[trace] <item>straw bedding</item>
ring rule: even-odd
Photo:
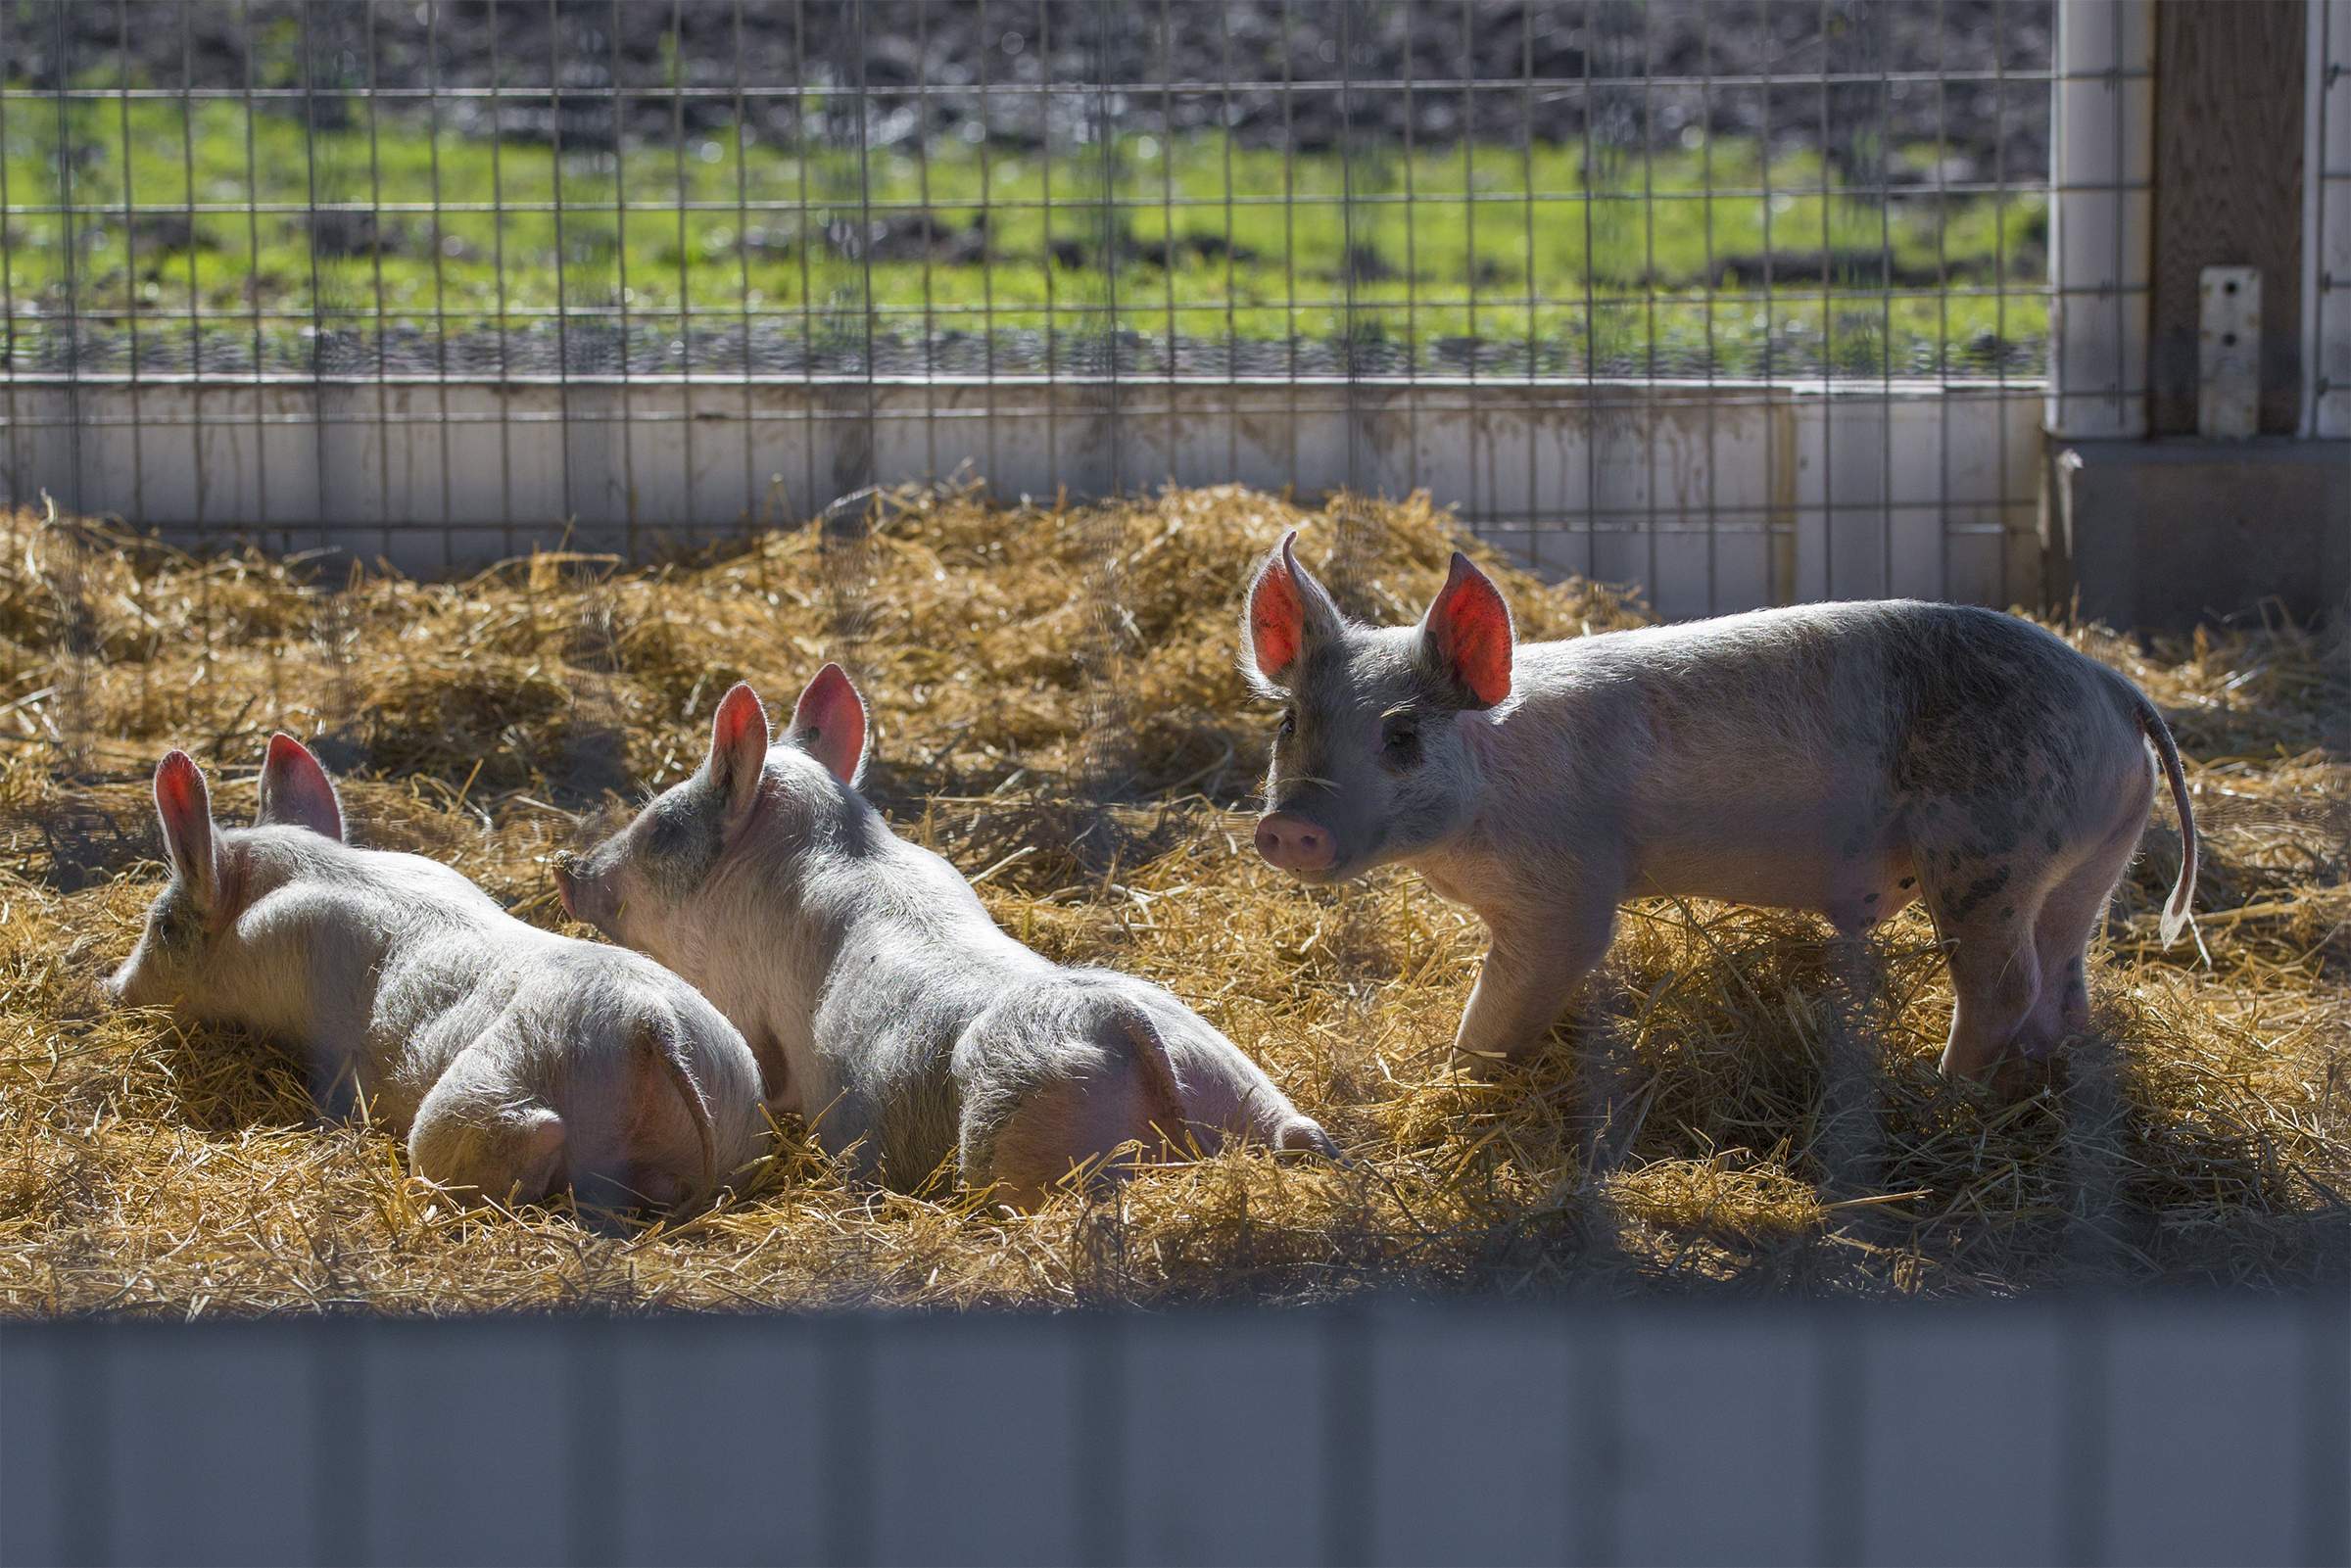
[[[10,519],[0,600],[0,1310],[215,1313],[899,1305],[1048,1307],[1200,1300],[1313,1301],[1379,1287],[1431,1294],[1699,1291],[1964,1297],[2109,1282],[2290,1288],[2344,1278],[2351,1226],[2351,754],[2344,642],[2286,627],[2145,644],[2091,627],[2066,634],[2145,687],[2176,729],[2207,842],[2199,952],[2153,939],[2179,848],[2165,802],[2096,951],[2096,1036],[2002,1099],[1935,1075],[1949,991],[1923,917],[1895,922],[1860,978],[1834,974],[1821,922],[1787,913],[1664,903],[1634,906],[1604,975],[1547,1055],[1492,1086],[1450,1079],[1442,1056],[1481,948],[1475,921],[1393,869],[1343,890],[1302,890],[1250,853],[1245,827],[1271,717],[1249,709],[1232,658],[1245,563],[1294,523],[1360,615],[1411,618],[1441,580],[1453,525],[1425,504],[1338,499],[1319,511],[1226,488],[1098,508],[994,507],[973,492],[881,497],[870,529],[824,524],[654,569],[543,555],[457,584],[309,577],[301,560],[186,557],[96,525]],[[469,1217],[407,1175],[395,1139],[312,1113],[302,1065],[258,1039],[102,1009],[93,982],[125,952],[161,877],[146,780],[170,743],[206,762],[224,821],[244,816],[269,730],[317,736],[360,841],[448,860],[532,922],[560,924],[546,858],[698,764],[714,700],[738,677],[785,703],[825,656],[848,661],[877,709],[873,792],[899,830],[949,856],[1008,927],[1053,957],[1120,966],[1168,983],[1253,1053],[1355,1156],[1344,1169],[1237,1153],[1016,1218],[970,1200],[926,1201],[844,1184],[793,1125],[719,1208],[664,1226],[587,1224],[564,1211]],[[1491,561],[1532,638],[1636,624],[1640,606],[1588,584],[1545,588]],[[1823,1136],[1825,1065],[1841,1018],[1864,1044],[1862,1134]]]

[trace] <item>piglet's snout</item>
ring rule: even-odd
[[[1260,820],[1254,840],[1261,855],[1273,866],[1294,873],[1316,873],[1327,870],[1335,861],[1336,847],[1332,832],[1303,817],[1287,812],[1274,812]]]

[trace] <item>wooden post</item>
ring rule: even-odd
[[[2260,433],[2295,434],[2301,414],[2306,53],[2310,28],[2309,0],[2157,0],[2155,57],[2154,236],[2148,406],[2150,434],[2190,435],[2197,433],[2199,282],[2206,265],[2249,265],[2260,269],[2262,294]]]

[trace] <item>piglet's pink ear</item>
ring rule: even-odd
[[[866,747],[868,721],[866,705],[850,679],[838,664],[828,663],[810,682],[797,700],[792,722],[792,738],[814,757],[840,782],[854,786],[861,776]]]
[[[770,740],[770,724],[761,701],[749,684],[738,683],[724,695],[714,717],[711,744],[705,767],[710,779],[720,786],[731,818],[746,814],[756,797]]]
[[[1311,638],[1335,630],[1340,621],[1335,605],[1321,585],[1298,563],[1295,553],[1296,530],[1292,530],[1261,566],[1251,585],[1244,620],[1245,669],[1265,686],[1281,687]]]
[[[154,789],[159,819],[174,879],[183,886],[198,909],[210,912],[216,900],[218,885],[216,842],[210,809],[209,790],[201,770],[184,751],[173,749],[162,760],[155,775]]]
[[[1454,552],[1448,578],[1422,620],[1424,653],[1432,666],[1450,676],[1476,707],[1492,707],[1505,699],[1511,690],[1513,633],[1510,610],[1498,589],[1463,553]]]
[[[281,732],[271,737],[262,773],[257,826],[287,825],[303,827],[339,842],[345,838],[345,825],[333,784],[313,754],[296,738]]]

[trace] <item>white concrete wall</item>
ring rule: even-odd
[[[1083,498],[1164,484],[1239,483],[1313,497],[1342,488],[1397,497],[1421,488],[1538,569],[1642,586],[1665,615],[1688,616],[1799,599],[1900,594],[2008,604],[2038,592],[2039,385],[1635,383],[998,381],[608,382],[557,384],[14,383],[0,406],[0,499],[30,505],[45,489],[69,511],[119,515],[179,539],[251,536],[275,546],[343,547],[421,574],[464,569],[568,539],[573,546],[642,557],[671,545],[801,520],[859,487],[965,475],[986,478],[997,495]]]

